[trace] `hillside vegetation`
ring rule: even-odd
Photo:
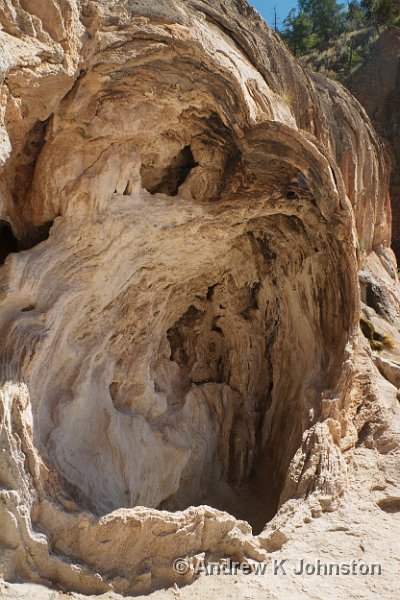
[[[400,0],[351,0],[346,6],[334,0],[298,0],[298,9],[292,9],[283,23],[283,27],[280,34],[292,52],[304,62],[311,70],[320,71],[333,78],[345,81],[371,54],[373,45],[386,27],[392,25],[400,26]]]

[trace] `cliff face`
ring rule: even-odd
[[[343,88],[317,75],[309,76],[250,7],[239,0],[84,2],[53,0],[47,4],[15,0],[1,13],[2,75],[1,151],[1,339],[0,520],[1,567],[4,578],[21,577],[84,593],[134,593],[193,579],[192,569],[182,578],[171,566],[177,556],[209,555],[262,560],[288,540],[302,521],[339,507],[359,447],[366,451],[366,479],[375,456],[397,453],[399,416],[396,388],[380,377],[359,327],[361,303],[357,272],[363,268],[363,295],[378,285],[386,310],[377,316],[378,327],[397,337],[398,289],[390,243],[390,205],[387,169],[379,141],[359,104]],[[391,503],[383,485],[380,501]]]
[[[392,201],[393,223],[393,247],[398,260],[400,256],[400,144],[399,140],[400,122],[400,29],[396,27],[389,27],[382,34],[374,46],[370,57],[349,81],[347,84],[352,93],[356,96],[365,108],[378,132],[385,141],[391,164],[391,185],[390,192]]]

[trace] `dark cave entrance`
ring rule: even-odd
[[[48,221],[34,228],[20,241],[14,234],[11,226],[8,221],[0,220],[0,265],[4,264],[6,259],[9,254],[16,253],[24,250],[28,250],[32,248],[48,238],[54,221]]]
[[[236,247],[235,265],[224,271],[224,277],[198,294],[166,333],[168,345],[159,367],[154,370],[155,384],[170,404],[172,414],[185,413],[185,421],[179,421],[180,428],[186,428],[181,440],[192,452],[182,472],[176,492],[157,503],[156,508],[173,512],[193,506],[207,505],[246,521],[252,526],[254,534],[258,534],[276,514],[281,504],[295,493],[297,483],[291,480],[290,464],[302,443],[303,433],[319,419],[322,389],[334,389],[337,375],[333,356],[343,352],[347,338],[348,314],[343,309],[345,295],[336,294],[338,283],[333,257],[327,260],[328,268],[321,270],[316,244],[307,238],[301,221],[292,217],[275,216],[242,237]],[[191,410],[184,410],[189,403],[200,426],[192,425]],[[174,365],[169,370],[167,360]],[[168,383],[166,373],[172,374]],[[288,255],[288,237],[291,241]]]
[[[285,426],[289,427],[293,435],[293,419],[281,421],[281,407],[272,408],[271,426],[273,433],[265,438],[266,415],[273,402],[273,372],[271,356],[279,322],[273,291],[260,281],[238,289],[231,277],[227,282],[221,282],[210,287],[200,303],[190,306],[180,319],[166,332],[171,354],[169,360],[179,367],[179,380],[171,398],[171,407],[183,406],[188,395],[194,395],[203,406],[200,410],[209,411],[209,424],[205,429],[214,429],[214,434],[203,444],[213,449],[200,449],[202,474],[194,473],[190,464],[182,476],[179,488],[174,495],[165,499],[157,508],[161,510],[175,511],[202,504],[224,511],[250,524],[256,536],[277,513],[287,468],[294,450],[289,447],[283,452],[274,448],[276,438],[285,437]],[[251,234],[249,240],[258,256],[260,263],[264,265],[265,253],[270,261],[275,261],[276,255],[269,247],[264,235],[256,239]],[[235,327],[240,329],[247,342],[242,346]],[[156,382],[159,390],[163,391],[163,381]],[[272,311],[268,319],[264,318],[269,307]],[[198,456],[193,456],[193,465],[197,460]],[[197,434],[195,429],[191,435],[195,438]]]
[[[192,169],[199,165],[195,160],[190,146],[185,146],[176,157],[175,156],[168,167],[163,169],[151,169],[143,165],[141,171],[143,187],[152,195],[160,193],[173,197],[177,195],[179,191],[179,187],[184,183]]]
[[[9,223],[4,220],[0,220],[0,264],[3,264],[6,258],[10,253],[16,253],[19,249],[19,241],[14,235],[11,227]]]

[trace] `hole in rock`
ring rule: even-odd
[[[126,185],[125,190],[124,189],[123,195],[130,195],[132,192],[132,184],[129,180]]]
[[[281,214],[253,221],[247,231],[234,239],[227,255],[225,247],[211,256],[218,266],[211,278],[209,241],[200,240],[186,266],[185,279],[179,280],[165,307],[156,294],[148,300],[160,313],[155,330],[141,318],[149,309],[133,313],[127,310],[127,296],[122,296],[115,308],[121,324],[103,357],[115,356],[115,363],[98,370],[89,391],[86,383],[75,385],[68,380],[62,394],[56,393],[52,410],[56,420],[35,414],[36,422],[45,423],[39,434],[64,489],[75,501],[99,515],[121,508],[140,506],[177,512],[192,506],[208,505],[249,522],[257,535],[274,516],[281,502],[297,494],[287,476],[290,464],[302,441],[303,432],[320,416],[321,391],[333,388],[346,344],[351,316],[347,308],[347,277],[328,244],[323,267],[313,248],[317,242],[300,219]],[[99,319],[98,328],[106,336],[110,327]],[[76,357],[76,372],[81,371],[82,354]],[[62,396],[62,411],[55,410]],[[334,293],[339,285],[344,294]],[[193,263],[201,274],[193,273]]]
[[[272,374],[268,342],[273,343],[275,325],[271,324],[269,332],[265,331],[266,296],[259,281],[237,292],[230,283],[232,297],[223,284],[211,286],[204,299],[202,308],[191,305],[175,325],[168,330],[167,337],[170,348],[170,362],[179,367],[179,376],[175,382],[174,395],[185,394],[185,407],[194,411],[193,418],[199,422],[193,432],[191,458],[199,472],[193,475],[193,463],[187,473],[184,472],[177,492],[162,502],[157,508],[173,511],[204,503],[225,511],[252,524],[254,533],[258,533],[277,511],[282,484],[281,475],[271,455],[266,459],[269,449],[262,448],[262,430],[266,409],[271,404]],[[157,382],[158,390],[166,390],[162,380]],[[246,384],[252,389],[251,396],[245,388]],[[260,330],[268,337],[259,336]],[[257,361],[256,369],[252,361]]]
[[[160,364],[155,374],[156,390],[166,395],[171,410],[182,411],[182,444],[187,437],[188,454],[178,458],[184,465],[176,491],[159,503],[156,508],[170,511],[183,510],[192,505],[206,504],[227,512],[250,523],[255,534],[259,533],[270,519],[276,514],[287,469],[300,436],[300,421],[290,416],[292,411],[296,412],[296,399],[286,407],[284,402],[273,405],[273,354],[279,319],[276,292],[270,284],[260,280],[238,287],[232,276],[227,280],[208,287],[203,296],[196,294],[196,300],[167,332],[168,362]],[[250,234],[245,242],[257,257],[260,270],[270,270],[275,261],[276,255],[272,238],[263,232],[256,236]],[[284,439],[291,440],[286,446],[281,445]]]
[[[190,146],[185,146],[181,151],[171,162],[168,168],[160,169],[142,167],[141,171],[143,187],[152,194],[161,193],[171,196],[177,196],[179,188],[186,180],[191,170],[198,165],[194,159]]]
[[[32,229],[29,233],[19,244],[19,250],[26,250],[30,249],[49,238],[50,230],[54,223],[54,221],[48,221]]]
[[[29,305],[21,309],[21,312],[30,312],[36,309],[36,306],[34,305]]]
[[[366,422],[361,429],[358,434],[358,438],[356,444],[357,448],[364,445],[368,447],[368,444],[369,446],[368,440],[372,433],[372,430],[370,422]]]
[[[11,253],[17,252],[19,243],[17,238],[13,235],[12,229],[10,225],[7,221],[0,220],[0,264],[3,264],[7,256]]]
[[[3,264],[5,260],[10,253],[16,253],[23,250],[27,250],[32,248],[48,238],[51,227],[55,221],[50,221],[34,228],[24,239],[20,240],[16,238],[9,223],[3,220],[0,220],[0,264]]]
[[[400,498],[398,497],[389,497],[381,500],[377,503],[380,509],[385,512],[390,513],[399,513],[400,511]]]
[[[52,118],[51,116],[44,121],[37,120],[26,135],[25,141],[21,151],[18,155],[18,160],[16,164],[14,196],[16,204],[24,211],[24,199],[30,188],[31,187],[37,161],[45,142],[45,137],[48,125]]]

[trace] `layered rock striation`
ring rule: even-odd
[[[398,407],[392,387],[381,406],[370,349],[358,329],[361,303],[357,274],[360,268],[382,282],[390,308],[385,320],[396,334],[398,311],[396,268],[390,245],[390,204],[387,169],[380,143],[361,107],[343,87],[304,70],[252,8],[240,0],[84,2],[56,0],[47,3],[8,1],[0,15],[2,55],[1,170],[1,287],[0,520],[1,571],[5,579],[20,577],[84,593],[137,593],[182,581],[172,567],[174,557],[204,554],[262,560],[286,538],[278,529],[289,522],[302,502],[314,514],[339,507],[356,446],[365,443],[376,452],[395,452],[398,444]]]

